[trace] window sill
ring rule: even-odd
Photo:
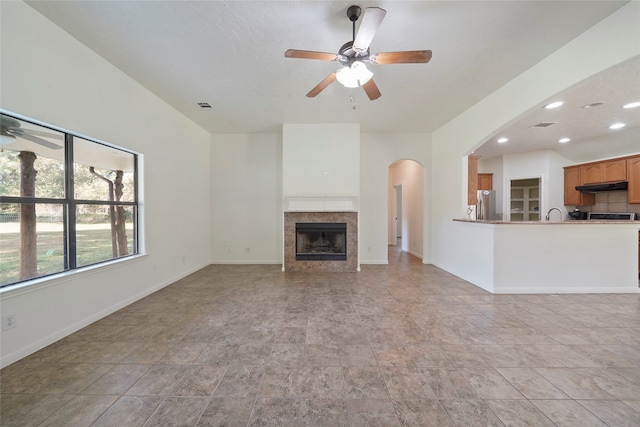
[[[22,295],[49,287],[54,286],[74,280],[84,276],[90,276],[108,270],[119,267],[124,263],[130,263],[139,262],[148,255],[146,254],[138,254],[119,259],[113,260],[75,269],[76,270],[67,271],[33,279],[13,285],[8,285],[0,289],[0,298],[5,299]]]

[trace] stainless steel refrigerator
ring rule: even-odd
[[[476,216],[478,220],[498,220],[499,217],[496,211],[496,194],[495,190],[478,190],[477,197]]]

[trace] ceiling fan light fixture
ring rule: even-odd
[[[355,88],[363,85],[369,81],[372,78],[373,74],[362,61],[354,61],[350,66],[346,66],[336,72],[336,79],[344,86],[348,88]]]

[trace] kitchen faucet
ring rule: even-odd
[[[555,210],[557,210],[561,215],[561,222],[563,221],[564,217],[562,210],[556,207],[552,207],[554,208],[550,208],[545,217],[545,220],[548,221],[550,220],[550,213]]]

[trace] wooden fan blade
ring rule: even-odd
[[[334,72],[330,74],[317,85],[308,93],[307,92],[306,96],[312,98],[316,96],[323,90],[332,83],[336,80],[336,72]]]
[[[33,135],[31,135],[19,129],[11,132],[11,134],[15,136],[35,143],[50,149],[58,150],[63,148],[62,146]]]
[[[425,63],[429,62],[432,56],[432,50],[420,50],[416,51],[404,51],[380,53],[370,56],[370,62],[374,64],[385,64],[408,63]]]
[[[337,54],[321,52],[304,50],[289,49],[285,53],[286,58],[312,59],[317,60],[333,61],[339,58]]]
[[[380,25],[386,14],[386,10],[376,7],[370,7],[366,9],[357,33],[353,43],[353,48],[357,51],[364,51],[368,49]]]
[[[369,81],[368,81],[363,85],[362,86],[369,99],[373,101],[373,100],[378,99],[381,95],[381,93],[374,81],[372,77]]]

